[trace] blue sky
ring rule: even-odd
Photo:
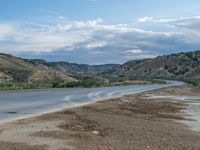
[[[19,56],[29,58],[42,58],[51,61],[67,61],[71,62],[95,64],[114,63],[122,63],[134,59],[152,58],[161,55],[173,53],[200,49],[200,0],[170,0],[166,1],[160,0],[84,0],[0,0],[0,52],[4,53],[8,53]]]

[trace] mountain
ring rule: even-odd
[[[174,54],[162,56],[152,59],[147,59],[130,61],[109,72],[107,72],[113,76],[118,76],[136,78],[166,78],[187,79],[200,79],[200,51],[193,51],[195,52],[190,52]]]
[[[98,65],[94,65],[80,64],[65,62],[48,62],[44,60],[38,59],[24,59],[25,61],[33,64],[34,65],[44,66],[51,69],[59,71],[65,74],[73,74],[71,75],[78,74],[82,74],[95,75],[101,73],[106,72],[112,69],[119,67],[121,65],[116,64],[112,64]]]
[[[153,59],[133,60],[121,65],[116,64],[94,65],[79,64],[66,62],[48,62],[44,60],[40,59],[25,59],[16,57],[8,54],[4,54],[0,53],[0,83],[5,82],[32,83],[45,83],[58,81],[59,82],[67,82],[79,80],[83,79],[89,76],[96,80],[103,82],[105,81],[105,78],[111,79],[113,77],[143,78],[156,78],[187,79],[200,79],[200,51],[195,51],[193,52],[182,53],[160,56]]]
[[[1,52],[0,57],[0,83],[10,82],[21,83],[45,83],[55,81],[65,81],[65,82],[69,81],[73,81],[76,80],[72,78],[61,72],[44,67],[46,66],[38,65],[33,65],[33,64],[28,62],[21,58],[16,57],[8,54],[2,54]]]
[[[45,83],[58,81],[59,82],[75,81],[74,77],[78,79],[84,78],[86,76],[90,76],[96,79],[104,81],[101,77],[96,76],[96,75],[110,70],[115,68],[119,66],[120,65],[115,64],[97,65],[92,65],[80,64],[64,62],[48,62],[44,60],[40,59],[25,59],[13,56],[9,54],[6,54],[0,53],[0,83],[10,82],[27,83]]]

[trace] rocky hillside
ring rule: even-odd
[[[174,54],[162,56],[152,59],[136,60],[128,62],[113,70],[109,72],[106,73],[115,76],[122,76],[136,78],[167,78],[188,79],[200,79],[200,51],[194,51],[196,52],[191,52]]]
[[[0,54],[0,83],[10,82],[14,82],[17,83],[17,82],[24,83],[37,83],[57,81],[74,81],[74,79],[68,76],[61,72],[47,68],[41,65],[34,65],[20,58],[15,57],[11,55],[5,54]]]

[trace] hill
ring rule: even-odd
[[[51,69],[59,71],[65,74],[76,75],[74,74],[83,75],[94,75],[109,71],[110,70],[118,67],[121,66],[117,64],[113,64],[97,65],[93,65],[81,64],[65,62],[48,62],[44,60],[38,59],[23,59],[27,62],[37,66],[44,66]]]
[[[97,84],[113,82],[118,83],[118,81],[128,80],[138,78],[152,79],[155,78],[174,79],[191,81],[195,80],[194,84],[195,83],[200,83],[200,51],[196,51],[192,52],[182,53],[160,56],[153,59],[133,60],[121,65],[116,64],[94,65],[80,64],[65,62],[48,62],[44,60],[40,59],[26,59],[20,58],[7,54],[0,54],[0,83],[55,83],[64,83],[76,81],[84,81],[84,83],[80,82],[80,85],[84,84],[89,81],[89,82]],[[62,84],[58,86],[70,86],[75,85],[70,83],[69,85]]]
[[[45,83],[55,81],[72,81],[76,80],[68,76],[61,72],[47,68],[41,65],[33,65],[33,64],[28,62],[21,58],[18,58],[14,56],[6,54],[2,54],[1,52],[0,57],[0,83],[5,83],[9,82],[16,83]]]
[[[158,58],[150,59],[138,60],[130,61],[107,73],[111,74],[113,76],[125,77],[136,78],[171,78],[188,80],[195,79],[200,79],[200,51],[193,51],[195,52],[190,52],[174,54],[162,56],[156,57]]]

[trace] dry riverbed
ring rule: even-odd
[[[191,122],[191,117],[184,113],[185,109],[189,106],[187,102],[178,100],[179,96],[191,96],[200,97],[200,89],[188,86],[182,86],[180,87],[174,87],[166,88],[134,95],[129,95],[92,104],[66,110],[54,113],[46,114],[41,116],[28,119],[20,120],[0,125],[0,150],[81,150],[143,150],[147,149],[154,150],[200,150],[200,137],[198,132],[192,130],[191,126],[187,126],[184,122]]]

